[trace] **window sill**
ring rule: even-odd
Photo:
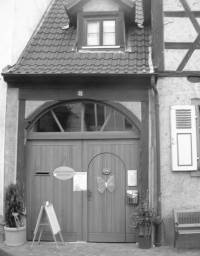
[[[107,50],[105,51],[111,50],[109,51],[117,50],[121,50],[121,49],[120,45],[116,45],[114,46],[83,46],[79,49],[85,51],[85,50],[100,51]]]
[[[109,46],[82,46],[82,49],[113,49],[120,48],[120,45],[113,45]]]

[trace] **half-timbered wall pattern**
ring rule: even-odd
[[[166,71],[176,71],[180,72],[185,71],[198,71],[200,64],[200,0],[163,0],[163,7],[164,15],[163,19],[164,27],[164,62]]]

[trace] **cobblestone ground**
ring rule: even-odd
[[[59,246],[59,249],[56,248],[55,244],[51,243],[42,243],[39,245],[36,243],[31,250],[31,246],[30,248],[31,243],[26,243],[25,245],[18,247],[9,247],[3,244],[0,244],[0,256],[49,256],[53,255],[60,256],[181,256],[195,256],[200,255],[200,250],[182,250],[164,246],[155,248],[147,249],[139,249],[137,244],[133,244],[129,243],[130,244],[108,243],[81,243],[75,242],[77,243],[67,243],[63,246]]]

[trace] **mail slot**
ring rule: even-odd
[[[130,205],[137,205],[138,203],[138,190],[127,190],[126,196],[127,198],[127,204]]]

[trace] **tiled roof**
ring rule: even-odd
[[[68,18],[62,0],[55,0],[37,30],[34,34],[18,61],[7,73],[12,74],[131,74],[150,73],[149,52],[150,44],[150,30],[147,28],[138,28],[133,26],[128,32],[127,37],[127,50],[124,52],[117,51],[101,52],[80,52],[76,50],[76,30],[72,27],[66,29],[61,29],[68,24]]]

